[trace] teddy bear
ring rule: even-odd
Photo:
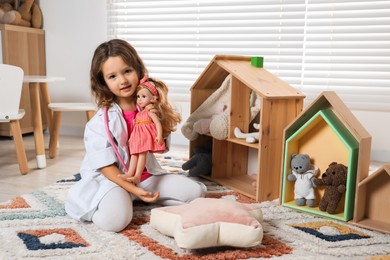
[[[202,175],[209,175],[211,174],[212,162],[212,144],[211,142],[207,142],[202,146],[204,147],[195,147],[194,149],[194,153],[195,153],[187,162],[183,163],[182,168],[182,169],[187,171],[188,169],[188,175],[192,177],[196,177]]]
[[[14,8],[11,4],[11,1],[3,2],[0,6],[0,23],[7,24],[23,26],[28,27],[38,28],[42,28],[43,23],[42,22],[42,12],[39,6],[35,2],[34,0],[24,0],[19,6],[19,1],[15,0],[14,3]]]
[[[200,134],[205,134],[209,133],[215,138],[219,140],[223,140],[227,138],[228,132],[228,122],[229,110],[227,104],[219,104],[216,108],[215,113],[209,118],[204,118],[200,119],[194,123],[193,127],[194,131]]]
[[[315,195],[314,188],[315,186],[313,182],[317,170],[315,166],[312,166],[309,155],[305,154],[291,154],[291,166],[292,172],[286,177],[290,181],[295,181],[294,188],[294,197],[296,205],[300,206],[304,206],[305,204],[310,207],[314,207],[315,201]]]
[[[330,214],[334,214],[341,199],[346,190],[347,177],[348,167],[342,164],[333,161],[322,175],[321,178],[315,178],[314,182],[316,186],[325,186],[324,194],[319,203],[319,208],[321,211],[325,211]]]
[[[1,2],[0,5],[0,23],[4,24],[3,19],[5,14],[10,11],[13,10],[13,6],[10,3],[6,2]]]

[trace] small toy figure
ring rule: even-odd
[[[140,84],[137,88],[137,104],[140,111],[137,114],[134,121],[134,127],[129,140],[130,153],[131,153],[130,163],[128,173],[128,180],[136,184],[141,183],[141,176],[145,168],[146,160],[146,156],[148,152],[162,152],[166,150],[164,139],[164,126],[156,113],[143,109],[150,104],[155,104],[157,108],[161,109],[165,107],[165,111],[160,111],[164,118],[168,126],[174,125],[176,122],[180,121],[180,116],[172,107],[168,105],[166,96],[161,96],[165,93],[157,90],[162,88],[163,84],[162,82],[145,77],[141,79]],[[171,131],[171,129],[165,129],[166,130]]]
[[[288,175],[288,181],[295,181],[294,192],[294,196],[296,205],[300,206],[304,206],[305,204],[310,207],[313,207],[315,203],[315,197],[314,188],[315,186],[313,182],[317,169],[313,168],[311,164],[309,155],[305,154],[292,154],[291,165],[292,173]]]
[[[336,162],[332,162],[327,169],[325,173],[323,173],[321,179],[315,178],[314,182],[316,186],[325,186],[324,194],[320,201],[319,205],[320,211],[325,211],[330,214],[334,214],[341,199],[343,194],[346,192],[347,175],[348,169],[345,165]]]
[[[259,138],[259,131],[256,132],[244,133],[239,129],[241,128],[235,127],[234,130],[234,134],[236,138],[245,139],[247,143],[254,143],[258,142]],[[253,122],[253,127],[258,130],[260,129],[260,124],[254,123]]]
[[[184,170],[188,170],[188,175],[192,177],[195,177],[203,175],[211,175],[212,165],[212,142],[210,141],[204,143],[203,147],[197,147],[193,148],[194,154],[187,162],[183,163],[182,168]]]

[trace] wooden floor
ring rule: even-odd
[[[82,137],[60,136],[60,145],[57,158],[51,159],[47,158],[47,167],[44,169],[37,169],[35,157],[34,143],[33,134],[24,135],[24,139],[30,172],[26,175],[21,175],[19,169],[16,157],[15,148],[12,139],[3,137],[0,138],[0,202],[6,201],[19,195],[24,194],[53,183],[60,179],[70,177],[74,174],[79,172],[80,165],[84,155],[84,146]],[[46,149],[48,145],[48,134],[44,134]]]

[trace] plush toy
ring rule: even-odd
[[[341,199],[346,190],[347,176],[348,168],[344,165],[336,162],[332,162],[327,169],[322,175],[322,179],[316,178],[314,182],[316,186],[325,186],[324,194],[320,201],[319,205],[320,211],[325,211],[330,214],[334,214]]]
[[[227,105],[224,105],[222,110],[221,113],[212,117],[212,121],[210,123],[210,133],[213,138],[220,140],[224,140],[227,138],[228,134],[228,128],[229,116],[230,110]]]
[[[19,1],[15,1],[15,7],[14,9],[10,3],[4,3],[0,5],[0,22],[6,24],[16,25],[28,27],[38,28],[42,28],[42,13],[40,7],[32,0],[24,0],[19,7]]]
[[[227,104],[221,104],[216,107],[215,113],[209,118],[204,118],[200,119],[194,123],[193,127],[194,131],[200,134],[205,134],[209,133],[215,138],[219,140],[223,140],[227,138],[228,132],[228,121],[229,111]]]
[[[291,159],[291,163],[292,173],[287,176],[289,181],[295,181],[294,190],[294,196],[296,205],[300,206],[304,206],[305,204],[310,207],[313,207],[315,203],[315,196],[314,189],[315,185],[313,183],[316,172],[316,167],[311,165],[311,164],[309,155],[305,154],[292,154]]]
[[[257,185],[257,178],[258,174],[254,173],[248,175],[251,180],[252,180],[251,185],[256,191]]]
[[[188,175],[192,177],[194,177],[202,175],[209,175],[211,174],[212,162],[212,146],[211,142],[206,142],[203,147],[198,147],[194,148],[194,152],[195,154],[186,162],[182,165],[182,169],[184,170],[188,170]]]
[[[9,3],[5,2],[4,3],[0,3],[0,23],[4,24],[3,18],[4,20],[4,15],[8,12],[12,10],[13,10],[13,6]]]
[[[259,132],[243,133],[237,126],[234,130],[234,134],[236,138],[245,139],[247,143],[254,143],[258,142],[259,138]],[[253,126],[255,129],[259,130],[260,126],[259,124],[254,123]]]
[[[192,141],[198,138],[200,134],[210,133],[212,137],[218,140],[225,140],[228,136],[229,119],[230,109],[229,105],[230,103],[230,95],[231,75],[228,75],[219,87],[194,111],[191,114],[183,125],[181,129],[182,134],[188,139]],[[251,121],[259,114],[261,98],[254,92],[252,92],[249,101],[251,109]]]
[[[213,137],[219,140],[227,139],[228,125],[229,108],[224,106],[228,104],[230,97],[230,89],[231,77],[232,76],[228,75],[219,87],[194,111],[191,114],[183,125],[181,129],[182,134],[188,139],[192,141],[198,138],[199,134],[203,134],[210,130],[215,128],[218,130],[216,134],[209,132]],[[215,134],[216,136],[212,135]]]

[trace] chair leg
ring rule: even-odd
[[[55,158],[57,154],[57,148],[59,137],[59,133],[61,122],[62,112],[60,111],[54,111],[53,113],[52,124],[50,128],[50,132],[49,149],[49,157],[51,158]]]
[[[50,133],[50,128],[52,124],[52,119],[53,115],[52,111],[49,107],[48,105],[51,103],[51,99],[49,94],[48,85],[47,83],[41,83],[40,86],[40,92],[42,97],[42,101],[44,109],[42,109],[42,114],[43,112],[46,116],[46,120]]]
[[[19,121],[17,120],[11,120],[10,122],[10,126],[12,133],[15,146],[16,150],[17,158],[19,164],[19,168],[22,175],[27,174],[29,170],[28,165],[28,163],[26,155],[25,148],[23,140]]]

